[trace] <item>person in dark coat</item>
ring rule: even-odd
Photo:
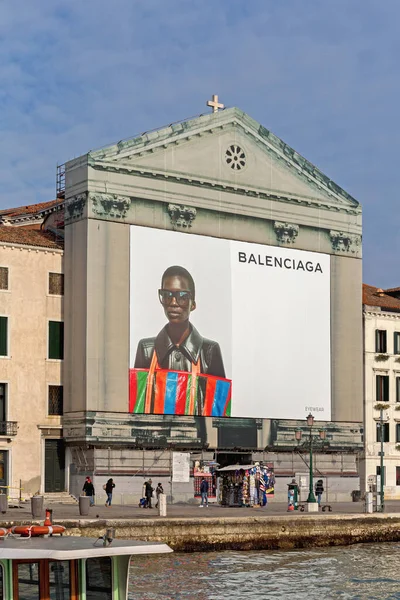
[[[209,485],[207,480],[203,477],[201,483],[200,488],[201,498],[201,502],[200,507],[204,506],[208,507],[208,495]]]
[[[154,489],[152,486],[152,479],[149,479],[144,485],[144,494],[146,498],[147,502],[147,508],[152,508],[151,502],[153,494]]]
[[[110,478],[105,485],[104,489],[105,489],[107,496],[107,500],[105,504],[106,507],[110,507],[112,503],[112,499],[113,491],[115,487],[115,485],[112,478]]]
[[[189,321],[191,312],[196,309],[195,292],[195,285],[192,275],[182,266],[171,266],[164,272],[161,282],[161,287],[158,291],[159,299],[169,323],[154,337],[141,339],[138,344],[134,368],[141,369],[149,369],[154,356],[158,368],[175,371],[180,371],[193,373],[195,368],[199,374],[207,374],[219,377],[225,378],[225,370],[219,344],[215,341],[204,338]],[[200,388],[195,413],[201,416],[204,402],[204,393]]]
[[[90,477],[88,475],[85,480],[82,490],[84,493],[84,495],[90,498],[90,506],[93,506],[94,504],[95,489]]]
[[[315,487],[315,493],[317,497],[318,504],[319,506],[321,505],[321,501],[322,495],[324,491],[323,483],[322,479],[320,479],[316,482]]]
[[[159,502],[159,496],[164,493],[163,487],[161,483],[158,483],[156,490],[156,495],[157,501],[155,507],[158,508]]]

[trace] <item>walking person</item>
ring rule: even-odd
[[[144,494],[146,498],[147,502],[147,508],[151,509],[152,507],[151,502],[153,495],[154,488],[152,486],[152,479],[150,478],[144,485]]]
[[[201,495],[201,502],[200,507],[202,507],[205,505],[208,509],[208,495],[209,485],[207,480],[203,477],[201,481],[200,489]]]
[[[105,504],[106,507],[110,507],[112,503],[113,489],[114,491],[115,485],[112,478],[111,477],[103,487],[107,495],[107,500]]]
[[[161,483],[158,483],[156,490],[156,495],[157,501],[155,507],[158,508],[159,502],[159,498],[160,494],[164,494],[164,492],[163,487]]]
[[[85,480],[82,490],[84,493],[84,495],[90,498],[90,506],[93,506],[94,504],[95,489],[90,477],[88,475]]]
[[[316,482],[315,487],[315,493],[317,497],[318,505],[319,506],[321,505],[321,501],[322,495],[324,491],[323,483],[322,479],[320,479]]]

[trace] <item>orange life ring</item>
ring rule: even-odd
[[[63,526],[57,525],[46,526],[48,525],[39,526],[41,525],[33,525],[29,526],[14,526],[10,529],[11,533],[20,535],[23,537],[48,535],[57,534],[61,534],[67,529]]]
[[[9,532],[9,530],[5,528],[0,528],[0,538],[3,537],[7,536]]]

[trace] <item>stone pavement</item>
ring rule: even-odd
[[[197,505],[189,504],[176,504],[167,506],[167,518],[207,518],[238,517],[242,518],[260,516],[285,516],[289,519],[296,515],[297,517],[318,514],[296,511],[287,513],[287,503],[279,503],[271,500],[266,507],[258,508],[231,508],[210,504],[209,508],[201,508]],[[76,519],[141,519],[158,518],[158,509],[142,509],[137,506],[124,506],[116,505],[106,508],[103,503],[91,508],[88,517],[80,517],[78,504],[74,505],[55,503],[49,503],[45,507],[53,510],[53,520]],[[346,502],[344,503],[332,503],[332,513],[319,511],[319,515],[352,514],[364,515],[364,502]],[[5,514],[0,515],[0,521],[4,523],[19,521],[27,521],[31,520],[30,502],[22,503],[22,508],[9,508]],[[385,505],[385,514],[400,513],[400,501],[387,501]]]

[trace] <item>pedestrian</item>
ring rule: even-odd
[[[161,483],[158,483],[156,490],[156,497],[157,499],[156,506],[154,507],[158,508],[159,502],[159,498],[160,494],[164,494],[164,492],[163,487]]]
[[[106,507],[110,507],[112,503],[113,490],[115,487],[115,485],[112,478],[111,477],[103,487],[107,495],[107,500],[105,504]]]
[[[90,477],[88,475],[85,480],[82,490],[84,493],[84,495],[90,498],[90,506],[93,506],[94,504],[95,489]]]
[[[144,485],[144,494],[146,498],[147,502],[147,508],[152,508],[151,502],[153,495],[154,488],[152,486],[152,479],[150,478]]]
[[[324,480],[320,479],[316,482],[315,487],[315,493],[317,497],[318,505],[319,507],[321,504],[321,500],[323,492],[324,492],[323,481]]]
[[[203,477],[201,481],[200,489],[201,495],[201,502],[200,507],[202,507],[205,505],[208,509],[208,495],[209,485],[207,480]]]

